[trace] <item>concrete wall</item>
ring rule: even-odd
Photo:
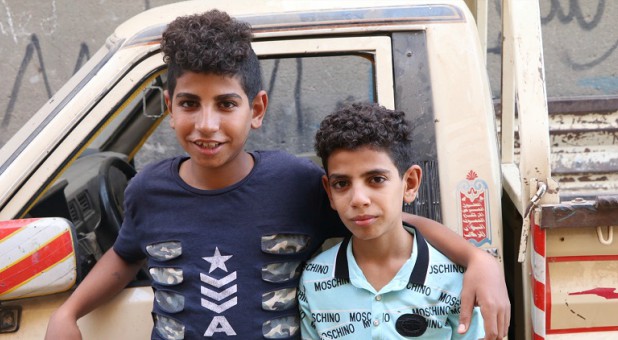
[[[618,15],[618,2],[611,0],[540,0],[547,91],[548,97],[561,97],[602,95],[618,95],[618,26],[616,22]],[[490,68],[490,76],[494,96],[498,96],[500,87],[499,81],[500,45],[500,31],[497,24],[501,9],[501,0],[489,0],[490,31],[488,35],[488,61]]]
[[[0,72],[2,79],[0,90],[0,145],[4,144],[43,103],[68,80],[71,76],[104,42],[118,24],[145,9],[173,2],[169,0],[122,1],[118,0],[52,1],[20,0],[0,0]],[[548,95],[552,97],[587,95],[618,95],[618,26],[615,22],[618,17],[618,2],[607,0],[541,0]],[[496,19],[500,12],[500,0],[489,0],[491,23],[488,41],[488,59],[493,92],[496,96],[499,92],[500,37]]]
[[[131,17],[149,8],[175,2],[171,0],[148,0],[134,1],[112,0],[57,1],[27,0],[0,0],[0,68],[1,81],[0,90],[0,145],[4,144],[8,138],[26,122],[76,71],[92,55],[103,45],[107,37],[112,34],[116,26]]]

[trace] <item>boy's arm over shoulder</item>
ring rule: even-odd
[[[101,258],[92,270],[86,277],[63,305],[53,313],[48,325],[45,339],[81,339],[81,334],[77,326],[77,320],[111,299],[118,293],[135,277],[141,266],[142,262],[129,263],[124,260],[111,248]]]
[[[446,315],[448,321],[448,325],[451,329],[451,335],[450,339],[484,339],[485,335],[483,319],[479,307],[474,307],[471,311],[470,324],[464,333],[459,320],[460,320],[461,304],[461,290],[463,283],[463,271],[460,265],[458,270],[451,269],[454,264],[454,262],[446,257],[443,253],[439,252],[435,247],[429,246],[430,250],[430,256],[432,269],[432,273],[428,279],[431,285],[439,288],[438,290],[447,294],[459,297],[459,304]]]
[[[510,303],[503,273],[498,262],[492,256],[477,248],[443,225],[430,219],[406,213],[403,213],[403,221],[415,226],[427,240],[428,242],[454,262],[467,268],[464,277],[461,299],[460,327],[469,328],[474,305],[479,305],[484,322],[485,339],[501,339],[507,335],[510,319]]]
[[[460,327],[464,326],[467,330],[471,321],[474,306],[479,306],[484,323],[485,337],[482,339],[502,339],[507,336],[510,320],[511,309],[503,273],[498,262],[495,258],[481,250],[477,250],[476,259],[469,261],[464,277],[464,281],[461,296],[461,304]]]

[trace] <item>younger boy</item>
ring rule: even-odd
[[[410,203],[415,199],[421,180],[421,168],[412,164],[411,132],[403,112],[388,110],[375,104],[362,104],[358,103],[340,109],[323,120],[316,134],[316,151],[327,171],[322,180],[332,207],[352,234],[341,243],[319,255],[307,264],[302,274],[299,292],[302,339],[406,339],[420,336],[433,339],[462,338],[457,332],[460,306],[460,297],[464,268],[454,263],[426,242],[418,230],[402,221],[400,210],[403,203]],[[483,324],[477,307],[465,338],[476,339],[483,337]]]
[[[80,335],[76,320],[110,299],[130,281],[146,261],[154,292],[152,339],[238,338],[242,339],[285,338],[298,336],[299,323],[296,296],[301,263],[317,250],[324,239],[345,230],[336,214],[330,207],[320,181],[323,171],[309,161],[299,159],[283,152],[245,152],[244,145],[250,131],[260,127],[268,104],[267,94],[262,89],[259,61],[251,47],[251,29],[248,24],[236,21],[223,12],[213,10],[203,14],[181,17],[171,22],[163,34],[161,47],[168,70],[166,101],[178,142],[189,156],[180,156],[149,165],[132,179],[125,193],[125,216],[119,236],[112,249],[105,254],[71,296],[53,315],[48,326],[47,339],[77,339]],[[458,259],[482,258],[461,256],[456,252],[470,245],[462,239],[435,238],[449,244]],[[488,316],[494,320],[501,312],[488,308]],[[476,266],[498,268],[494,263],[481,261]],[[407,215],[421,224],[430,225],[434,222]],[[476,288],[485,286],[477,277]],[[484,300],[492,301],[490,293]]]

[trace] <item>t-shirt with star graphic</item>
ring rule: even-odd
[[[131,180],[125,194],[125,219],[113,249],[126,261],[133,262],[146,258],[154,292],[153,319],[155,324],[152,334],[153,339],[191,339],[200,338],[225,339],[231,336],[242,339],[275,338],[298,338],[299,322],[296,293],[302,263],[316,251],[326,238],[341,236],[346,232],[335,211],[331,209],[321,183],[322,169],[308,160],[298,158],[280,151],[251,152],[256,163],[246,177],[234,185],[218,190],[200,190],[187,185],[179,176],[179,166],[187,157],[177,157],[149,165]]]

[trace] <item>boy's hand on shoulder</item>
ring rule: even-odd
[[[53,313],[49,321],[45,337],[45,340],[81,340],[82,336],[80,331],[77,325],[77,321],[75,317],[63,312],[62,308]]]
[[[461,294],[461,301],[460,324],[458,331],[461,334],[468,330],[470,325],[472,312],[475,305],[479,305],[484,322],[485,340],[501,339],[507,336],[510,321],[511,307],[506,286],[504,277],[499,264],[492,256],[482,251],[478,251],[473,261],[469,261],[467,269],[464,275],[464,282]]]

